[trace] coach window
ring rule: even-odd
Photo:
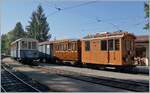
[[[74,49],[76,52],[77,48],[77,43],[74,43],[73,51]]]
[[[36,42],[32,42],[32,49],[36,49]]]
[[[22,47],[23,49],[27,48],[27,42],[26,41],[22,41]]]
[[[60,50],[63,51],[62,47],[63,45],[64,44],[60,44]]]
[[[113,47],[114,43],[113,45],[113,39],[109,40],[108,41],[108,48],[110,51],[114,49],[114,45]]]
[[[101,50],[107,50],[107,40],[101,40]]]
[[[71,43],[68,43],[68,50],[72,49],[71,48]]]
[[[59,46],[59,51],[61,51],[61,43]]]
[[[66,44],[64,44],[64,51],[66,51]]]
[[[75,46],[75,50],[79,49],[78,48],[78,43],[76,41]]]
[[[57,51],[60,49],[59,48],[58,44],[56,44],[57,49],[56,47]]]
[[[31,49],[31,42],[28,42],[28,49]]]
[[[90,41],[85,41],[85,49],[86,51],[90,51]]]
[[[119,48],[120,44],[119,39],[115,39],[115,50],[119,50]]]

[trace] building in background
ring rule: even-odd
[[[149,36],[147,35],[144,35],[140,36],[136,36],[135,44],[136,58],[139,60],[137,64],[140,65],[149,65]]]

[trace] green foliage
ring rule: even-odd
[[[146,23],[144,29],[149,29],[149,3],[145,3],[144,5],[144,9],[145,13]]]
[[[23,28],[21,23],[19,22],[17,22],[15,28],[11,31],[8,33],[8,36],[10,41],[14,41],[20,38],[26,37],[26,33]]]
[[[26,32],[24,32],[22,25],[20,22],[17,22],[15,28],[11,31],[6,34],[1,36],[1,47],[2,53],[10,54],[10,46],[11,42],[12,42],[20,38],[26,37]]]
[[[30,38],[34,38],[40,41],[40,42],[45,41],[48,39],[48,31],[50,30],[49,25],[47,21],[47,16],[46,18],[44,12],[43,14],[43,9],[41,5],[39,5],[37,11],[34,11],[32,14],[31,21],[29,21],[29,25],[26,27],[27,31],[26,33],[23,28],[21,23],[19,22],[16,23],[16,25],[13,30],[12,30],[6,34],[2,35],[1,38],[1,47],[2,53],[10,54],[10,46],[11,42],[15,41],[17,39],[26,37]]]
[[[43,9],[41,5],[39,5],[37,11],[34,11],[32,14],[31,21],[29,21],[29,24],[26,28],[28,37],[37,39],[38,41],[43,42],[41,41],[46,41],[48,38],[48,32],[50,28],[49,29],[49,25],[47,21],[47,17],[46,19],[44,12],[43,14]]]
[[[8,47],[8,39],[6,34],[2,34],[4,35],[1,35],[1,53],[7,53]]]

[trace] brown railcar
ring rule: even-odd
[[[66,40],[57,40],[53,42],[53,55],[56,60],[65,61],[82,62],[81,61],[81,44],[80,40],[75,40],[70,39]]]
[[[111,33],[97,34],[93,36],[88,36],[82,39],[82,63],[85,64],[89,64],[113,66],[127,66],[135,64],[133,63],[133,59],[134,55],[134,42],[135,36],[133,34],[126,32],[115,32]]]

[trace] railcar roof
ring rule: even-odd
[[[54,40],[53,43],[64,42],[65,42],[68,41],[66,42],[70,41],[68,42],[77,41],[80,39],[63,39],[61,40]]]
[[[37,40],[32,38],[20,38],[11,43],[11,45],[19,41],[25,41],[23,40],[30,41],[36,41],[37,43]]]
[[[50,44],[54,41],[46,41],[38,43],[40,45],[46,44]]]
[[[112,38],[121,38],[127,35],[130,36],[134,37],[135,39],[135,36],[131,33],[119,31],[115,31],[117,32],[108,33],[110,32],[101,33],[97,33],[94,35],[89,35],[83,38],[82,40],[95,39],[99,39]]]

